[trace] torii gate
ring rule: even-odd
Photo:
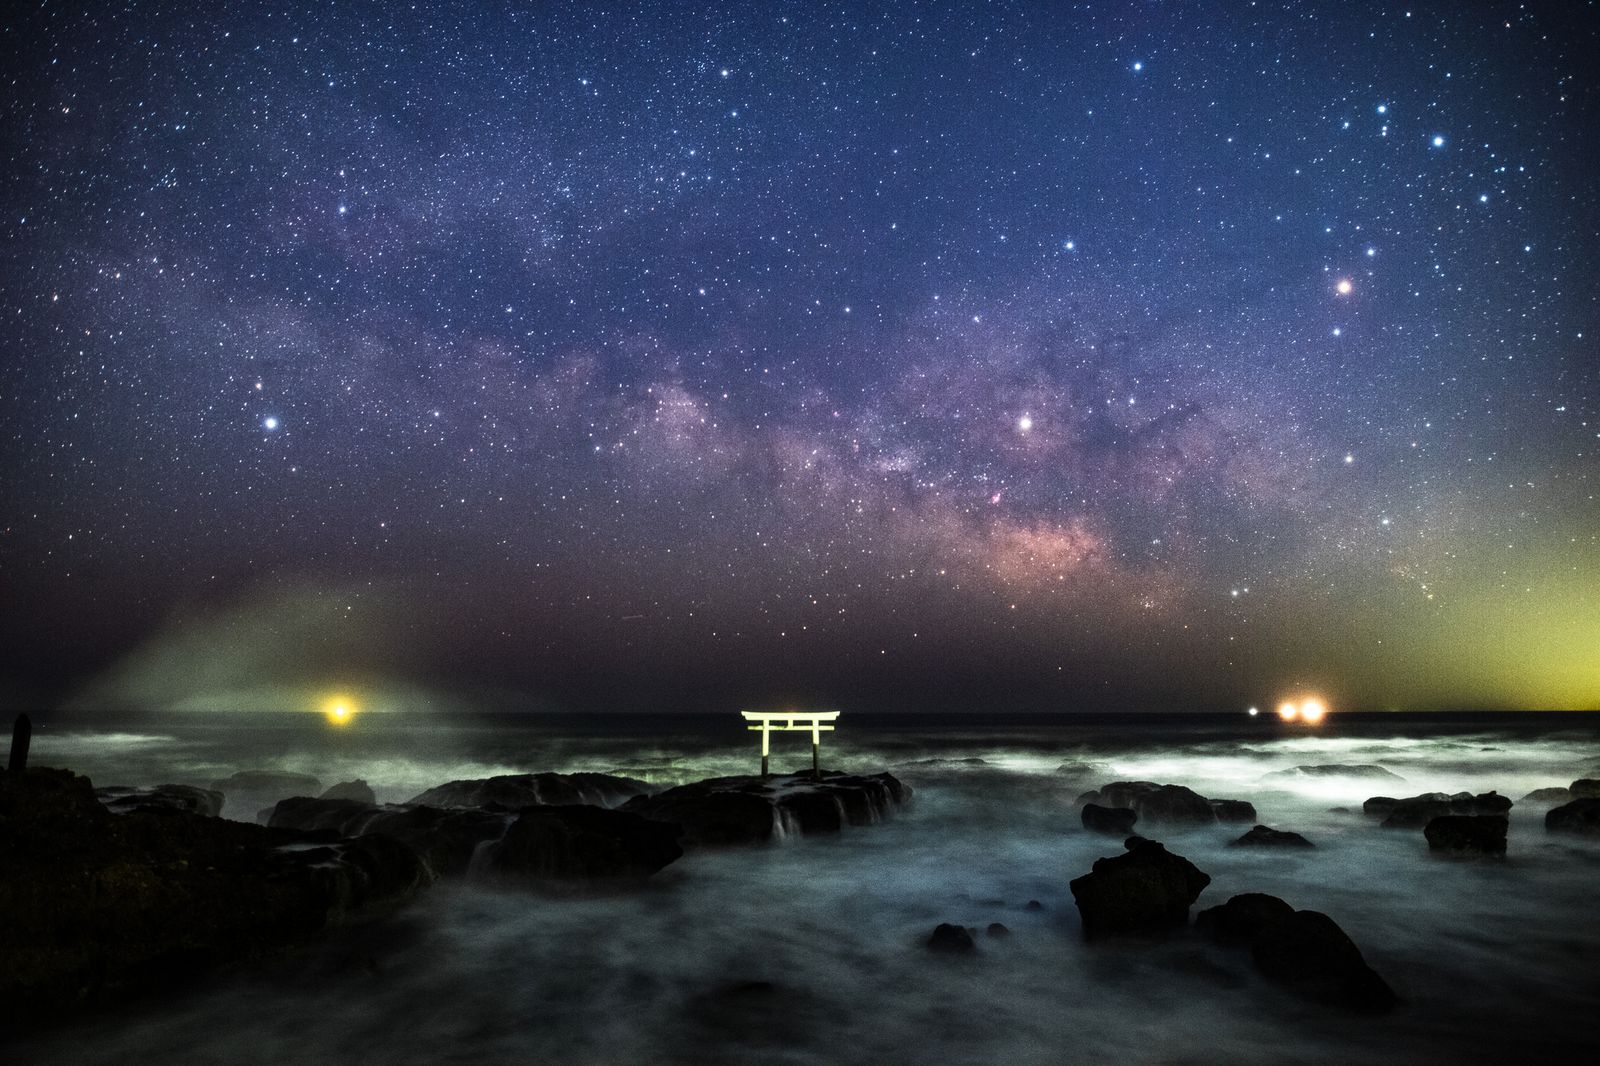
[[[747,730],[761,732],[761,773],[763,777],[769,776],[769,736],[771,731],[810,731],[812,740],[813,762],[813,776],[820,779],[820,733],[824,731],[835,731],[833,723],[841,713],[837,711],[811,712],[766,712],[742,711],[742,717],[749,723]]]

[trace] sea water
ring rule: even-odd
[[[907,1063],[1527,1061],[1594,1048],[1593,1019],[1600,1004],[1600,844],[1545,832],[1542,807],[1515,806],[1504,860],[1451,861],[1430,855],[1420,830],[1382,830],[1359,811],[1368,796],[1495,790],[1512,797],[1600,773],[1600,717],[1587,715],[1333,716],[1316,729],[1241,716],[956,716],[930,719],[847,714],[822,746],[829,769],[892,772],[916,789],[912,804],[883,823],[769,846],[689,853],[636,891],[562,900],[464,883],[439,885],[400,913],[337,932],[284,958],[241,966],[173,997],[136,1002],[31,1040],[19,1060],[42,1063],[213,1062]],[[217,714],[48,721],[35,733],[33,762],[85,772],[98,784],[206,783],[245,768],[312,773],[326,785],[359,777],[393,803],[447,780],[543,770],[621,772],[662,786],[756,769],[757,743],[736,717],[367,715],[340,729],[312,715]],[[1334,917],[1405,1002],[1386,1018],[1355,1017],[1295,997],[1259,978],[1247,957],[1185,933],[1162,943],[1085,942],[1067,883],[1121,843],[1083,830],[1072,801],[1087,787],[1134,778],[1184,784],[1210,797],[1251,800],[1262,823],[1310,837],[1315,851],[1228,848],[1247,825],[1142,830],[1212,875],[1197,910],[1241,892],[1267,892]],[[1009,937],[979,936],[976,956],[931,955],[923,945],[937,923],[1009,927]],[[1404,781],[1268,777],[1293,766],[1379,764]],[[808,736],[773,736],[774,769],[809,767]]]

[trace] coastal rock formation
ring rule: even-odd
[[[408,801],[412,805],[454,808],[478,808],[494,806],[518,808],[534,805],[563,805],[582,804],[615,808],[635,796],[652,791],[651,786],[640,780],[608,774],[582,772],[569,774],[545,772],[529,774],[503,775],[484,779],[452,781],[428,790]]]
[[[96,789],[94,794],[109,810],[121,814],[136,812],[155,813],[175,811],[210,817],[219,817],[225,797],[219,791],[184,785],[166,784],[147,788],[134,788],[123,786],[112,786]]]
[[[1365,961],[1359,949],[1327,914],[1306,910],[1296,911],[1281,898],[1255,892],[1232,897],[1225,904],[1203,911],[1196,918],[1196,926],[1221,945],[1249,947],[1256,967],[1265,977],[1311,999],[1365,1013],[1383,1013],[1392,1009],[1398,1000],[1390,987]]]
[[[1305,779],[1345,778],[1350,779],[1374,779],[1403,782],[1404,778],[1377,764],[1318,764],[1299,766],[1266,774],[1263,780],[1286,781]]]
[[[1600,835],[1600,798],[1582,798],[1552,809],[1546,815],[1545,823],[1547,831],[1575,833],[1590,835]]]
[[[930,951],[947,954],[971,954],[976,952],[977,946],[966,927],[950,923],[941,923],[934,930],[926,942],[926,946]]]
[[[1072,880],[1069,886],[1079,910],[1086,937],[1114,934],[1140,934],[1161,933],[1186,923],[1190,907],[1211,879],[1185,858],[1168,852],[1161,843],[1134,836],[1127,843],[1126,854],[1096,860],[1090,873]]]
[[[440,877],[482,876],[545,886],[643,879],[682,856],[676,827],[615,810],[585,805],[531,806],[517,811],[438,808],[400,805],[378,806],[347,800],[296,797],[278,803],[269,825],[310,831],[323,830],[350,837],[382,836],[402,842],[423,857],[432,871]]]
[[[1503,815],[1511,809],[1513,801],[1492,791],[1481,795],[1462,792],[1451,795],[1434,792],[1403,799],[1384,797],[1369,798],[1363,805],[1363,811],[1368,817],[1382,818],[1382,828],[1422,828],[1433,818],[1446,815]]]
[[[911,798],[911,789],[890,774],[852,775],[824,770],[821,780],[813,780],[809,773],[720,778],[679,786],[652,796],[635,796],[621,808],[655,820],[676,823],[683,827],[685,844],[715,846],[760,843],[792,833],[838,832],[845,824],[862,825],[874,823]]]
[[[1258,824],[1239,838],[1231,842],[1229,846],[1286,848],[1299,848],[1304,849],[1312,848],[1316,846],[1300,834],[1290,831],[1282,831]]]
[[[192,979],[212,965],[281,949],[368,907],[405,900],[431,880],[426,867],[413,851],[390,840],[323,841],[298,833],[225,820],[175,808],[114,814],[98,801],[88,779],[63,770],[37,768],[0,778],[0,914],[5,915],[5,965],[0,966],[0,1016],[37,1021],[91,1001]]]
[[[375,793],[365,780],[357,779],[352,781],[335,784],[322,793],[319,798],[326,799],[343,799],[368,804],[373,804],[377,802]]]
[[[1133,809],[1145,822],[1169,825],[1207,825],[1218,821],[1253,822],[1257,816],[1253,805],[1245,801],[1225,799],[1209,799],[1184,786],[1146,781],[1113,782],[1081,794],[1075,802],[1080,807],[1091,805],[1119,809]]]
[[[1082,807],[1081,818],[1083,826],[1091,831],[1125,836],[1132,830],[1138,818],[1138,813],[1130,808],[1112,808],[1089,802]]]
[[[1219,823],[1253,823],[1257,817],[1257,813],[1253,805],[1247,801],[1224,799],[1213,799],[1208,801]]]
[[[1505,855],[1509,818],[1503,815],[1443,815],[1431,819],[1423,829],[1430,851],[1461,854]]]
[[[1570,802],[1574,797],[1570,789],[1565,787],[1551,787],[1533,790],[1516,802],[1532,806],[1555,806]]]
[[[277,801],[291,796],[316,796],[323,789],[320,780],[311,775],[277,770],[245,770],[212,782],[210,788],[224,794],[223,816],[244,821],[265,822],[265,816]]]
[[[487,862],[489,870],[498,877],[538,883],[619,882],[642,880],[682,856],[683,852],[678,843],[680,828],[632,813],[585,805],[564,805],[526,808],[513,821],[500,841],[492,847]]]
[[[1573,781],[1569,787],[1569,791],[1574,799],[1587,799],[1600,798],[1600,779],[1584,778]]]

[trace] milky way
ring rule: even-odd
[[[7,681],[16,699],[77,691],[98,671],[199,632],[272,635],[251,669],[309,683],[344,672],[581,707],[700,706],[795,698],[853,706],[1236,708],[1313,686],[1340,707],[1600,706],[1600,355],[1597,351],[1600,119],[1593,70],[1600,16],[1581,4],[925,5],[568,5],[276,6],[175,15],[168,5],[38,11],[7,26],[0,406]]]

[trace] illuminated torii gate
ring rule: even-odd
[[[813,762],[813,775],[820,779],[820,732],[836,730],[833,723],[841,713],[837,711],[811,712],[764,712],[742,711],[742,716],[749,724],[747,730],[761,732],[761,772],[763,777],[769,776],[769,736],[771,731],[810,731],[812,740]]]

